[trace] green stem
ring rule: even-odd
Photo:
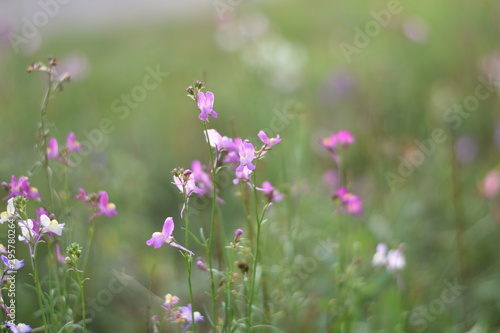
[[[192,256],[185,253],[184,255],[188,277],[188,284],[192,310],[191,312],[192,320],[192,331],[196,333],[196,326],[194,314],[194,298],[193,293],[191,276],[192,266],[192,259],[191,261]],[[185,203],[185,224],[186,222],[185,231],[185,247],[188,248],[189,244],[189,213],[187,201],[188,197],[185,195],[184,199]]]
[[[39,277],[38,262],[36,256],[36,247],[34,250],[34,281],[37,292],[37,296],[40,309],[44,326],[44,331],[48,333],[48,325],[47,320],[45,316],[44,302],[43,298],[43,293],[40,282],[39,281]]]
[[[48,86],[42,103],[41,112],[41,124],[40,122],[42,145],[43,161],[43,165],[46,174],[49,192],[50,202],[50,208],[49,210],[53,208],[53,198],[52,177],[49,170],[49,162],[47,149],[48,145],[47,142],[46,123],[46,112],[48,107],[48,103],[53,84],[52,77],[52,73],[49,69],[48,76]]]
[[[213,242],[215,235],[214,228],[215,230],[216,201],[217,196],[216,185],[216,178],[215,161],[213,152],[208,134],[207,122],[203,122],[204,130],[204,135],[206,135],[207,143],[209,151],[210,161],[212,172],[212,183],[213,187],[212,200],[212,207],[211,220],[209,241],[208,250],[208,259],[210,271],[211,285],[212,310],[213,316],[213,327],[215,332],[217,321],[216,293],[214,276],[213,269],[212,253],[213,247]]]

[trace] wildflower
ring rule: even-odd
[[[486,198],[491,199],[498,195],[500,192],[500,172],[496,170],[492,170],[486,175],[484,179],[481,183],[480,185],[480,189],[482,193]]]
[[[106,191],[100,191],[99,194],[98,215],[105,215],[109,217],[111,217],[118,214],[116,210],[116,208],[115,204],[111,203],[109,203],[109,200],[108,195]]]
[[[391,272],[404,269],[405,267],[405,258],[403,252],[404,248],[403,244],[398,247],[400,248],[394,250],[390,250],[387,255],[387,270],[391,271]]]
[[[194,181],[196,185],[200,190],[198,194],[200,196],[204,196],[211,193],[213,189],[212,181],[210,175],[206,173],[203,169],[201,162],[196,160],[191,163],[191,168]]]
[[[0,214],[0,224],[2,224],[7,221],[12,220],[15,218],[16,218],[16,210],[14,204],[14,198],[10,198],[8,201],[7,206],[7,210],[1,213]]]
[[[16,259],[9,260],[6,256],[2,255],[0,257],[4,264],[7,268],[7,273],[9,274],[19,270],[20,269],[24,266],[24,259],[20,260]]]
[[[229,246],[224,246],[227,248],[236,248],[240,243],[240,238],[243,233],[243,230],[241,229],[237,229],[235,232],[233,241],[231,242]]]
[[[176,243],[172,235],[174,228],[174,221],[172,217],[168,217],[165,221],[161,232],[157,232],[153,233],[151,238],[145,243],[149,246],[153,246],[155,249],[161,247],[165,242],[171,246],[176,247],[182,250],[187,252],[192,255],[194,255],[194,253],[187,249]]]
[[[192,313],[192,308],[191,304],[188,304],[188,305],[184,307],[180,307],[180,316],[177,320],[182,329],[185,331],[192,325],[193,315],[194,317],[194,322],[196,323],[202,320],[204,320],[204,318],[200,313],[196,311],[197,312]]]
[[[338,156],[337,147],[339,144],[345,147],[352,144],[355,140],[353,136],[349,131],[345,130],[341,130],[341,131],[324,138],[320,140],[319,144],[329,151],[332,157],[338,165],[339,164],[339,160]]]
[[[163,305],[164,307],[168,309],[170,308],[179,302],[179,298],[176,296],[174,296],[169,293],[170,294],[165,295],[165,302]]]
[[[58,143],[56,139],[55,138],[51,138],[49,141],[49,143],[47,149],[47,158],[52,159],[57,159],[60,157],[59,152]]]
[[[33,219],[29,219],[25,221],[19,221],[19,225],[21,230],[21,235],[17,236],[19,240],[25,243],[30,243],[33,241],[35,244],[37,241],[36,236],[38,236],[38,234],[36,230],[35,229],[35,225]]]
[[[258,133],[258,137],[263,141],[265,145],[271,147],[275,145],[280,142],[281,142],[280,136],[278,135],[277,134],[276,138],[268,138],[268,137],[263,130]]]
[[[236,170],[235,173],[236,177],[233,181],[234,184],[238,184],[241,181],[250,183],[250,179],[249,177],[252,172],[253,171],[249,170],[247,166],[244,166],[243,170],[241,171]]]
[[[14,324],[9,322],[5,322],[5,325],[8,326],[12,333],[22,333],[31,332],[32,330],[32,328],[28,325],[21,323],[20,323],[17,325]]]
[[[198,92],[197,99],[197,103],[199,110],[200,108],[201,113],[198,117],[200,120],[209,122],[208,117],[210,115],[215,118],[219,117],[218,116],[218,115],[213,109],[214,100],[214,96],[212,92],[207,91],[205,95],[203,92]]]
[[[208,130],[204,132],[206,141],[209,142],[211,147],[215,148],[216,151],[220,151],[223,147],[222,146],[222,136],[214,129],[208,129]]]
[[[379,243],[376,248],[376,252],[373,257],[372,261],[372,265],[376,267],[381,266],[385,266],[387,263],[387,259],[386,255],[387,251],[387,246],[383,243]]]
[[[343,207],[346,213],[350,215],[361,215],[363,211],[362,203],[361,199],[357,196],[347,191],[346,187],[341,187],[337,189],[337,196],[341,202],[341,208]]]
[[[282,200],[284,196],[276,190],[273,186],[269,181],[264,181],[261,188],[255,188],[260,191],[263,191],[266,196],[268,200],[268,202],[275,202],[280,201]]]
[[[238,149],[240,161],[240,165],[236,168],[236,171],[239,172],[243,171],[243,167],[247,167],[250,171],[255,169],[255,165],[251,163],[254,160],[255,156],[255,149],[251,142],[247,140],[243,141],[245,142],[242,142]]]
[[[196,186],[195,179],[192,171],[188,169],[184,171],[176,169],[172,170],[174,182],[172,184],[176,185],[184,196],[185,200],[183,206],[181,210],[181,217],[183,217],[183,213],[187,204],[188,204],[189,198],[192,194],[203,194],[204,190],[201,189]]]
[[[60,224],[59,224],[57,220],[53,219],[52,220],[46,215],[41,215],[40,219],[41,227],[42,225],[41,232],[42,233],[53,233],[59,236],[63,235],[62,234],[62,230],[65,224],[64,223]]]
[[[8,252],[6,248],[3,244],[0,244],[0,253],[8,253]]]
[[[202,257],[198,257],[197,260],[196,264],[197,268],[201,270],[202,271],[208,271],[209,269],[204,261]]]
[[[21,176],[18,180],[15,175],[11,175],[11,183],[2,182],[2,187],[10,194],[3,200],[18,196],[22,196],[28,199],[41,199],[38,191],[35,187],[31,187],[28,181],[28,177]]]
[[[77,140],[76,142],[75,134],[72,132],[71,131],[68,135],[66,143],[66,147],[69,154],[70,153],[76,151],[82,151],[82,147],[81,147],[79,142]]]

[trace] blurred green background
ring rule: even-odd
[[[499,100],[495,83],[500,79],[499,2],[491,0],[475,1],[265,1],[191,2],[161,11],[149,4],[136,16],[128,1],[108,12],[101,5],[76,1],[60,6],[55,16],[16,51],[8,37],[11,31],[22,37],[23,22],[42,10],[38,2],[24,2],[22,9],[5,0],[0,5],[0,76],[0,133],[0,178],[6,182],[12,174],[27,175],[38,158],[35,147],[40,105],[46,83],[40,73],[25,73],[28,64],[53,56],[73,74],[73,81],[50,101],[48,116],[53,125],[51,132],[61,143],[72,130],[81,142],[90,142],[85,133],[95,133],[103,119],[110,119],[113,129],[94,145],[70,174],[70,189],[73,196],[81,186],[90,192],[107,190],[120,215],[99,220],[91,260],[88,298],[96,298],[118,271],[131,277],[127,286],[102,305],[91,327],[95,332],[144,332],[150,315],[160,312],[161,299],[150,302],[148,290],[160,297],[169,292],[188,301],[183,260],[172,247],[155,250],[144,245],[154,231],[159,231],[165,218],[172,215],[177,222],[176,235],[182,240],[180,212],[181,198],[169,172],[176,167],[189,167],[192,160],[209,161],[195,102],[186,97],[185,88],[200,78],[215,95],[215,109],[220,115],[209,124],[223,135],[255,139],[258,130],[271,127],[276,114],[291,114],[279,132],[283,140],[262,163],[259,180],[269,179],[287,198],[273,207],[271,222],[265,227],[264,254],[272,273],[271,286],[283,296],[274,305],[274,324],[285,332],[328,332],[331,302],[336,296],[334,258],[319,262],[292,288],[283,280],[284,275],[298,276],[301,258],[311,258],[320,241],[338,242],[340,222],[347,225],[343,240],[351,259],[358,260],[353,298],[356,332],[425,331],[407,318],[420,306],[428,307],[446,289],[445,282],[460,279],[466,290],[431,320],[426,320],[425,332],[461,332],[477,324],[495,331],[500,329],[500,265],[497,261],[499,226],[494,214],[496,204],[481,197],[478,187],[485,174],[498,165],[500,142]],[[357,142],[346,151],[344,165],[348,187],[364,201],[364,213],[361,218],[332,216],[337,204],[332,202],[323,173],[335,166],[317,140],[341,129],[349,129]],[[401,275],[405,286],[401,292],[390,273],[371,267],[371,258],[379,241],[393,248],[405,242],[407,266]],[[387,182],[388,171],[397,175],[402,156],[408,158],[419,142],[430,139],[434,129],[444,129],[447,139],[406,177],[392,185]],[[246,226],[237,188],[227,187],[222,190],[224,227],[229,242],[234,229]],[[490,94],[455,128],[444,117],[455,103],[463,103],[482,84],[478,76],[489,82]],[[149,67],[167,73],[127,114],[117,110],[122,96],[143,85]],[[67,218],[68,240],[85,241],[87,211],[83,203],[72,201]],[[28,288],[18,288],[18,321],[34,324],[35,296]],[[207,305],[208,276],[196,270],[194,277],[199,303]],[[461,275],[456,238],[456,220],[463,220],[463,269]],[[195,227],[209,225],[209,207],[192,216]],[[35,169],[29,181],[44,193],[45,180],[42,170]],[[347,58],[341,48],[346,43],[358,50]],[[374,19],[382,11],[390,14],[383,26]],[[18,277],[30,283],[30,276]]]

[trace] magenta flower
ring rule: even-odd
[[[47,149],[47,158],[52,159],[57,159],[59,158],[59,154],[58,143],[56,139],[55,138],[51,138],[49,141],[49,143]]]
[[[88,201],[89,199],[86,193],[86,191],[82,188],[80,188],[79,191],[80,192],[76,195],[75,196],[76,199],[79,199],[84,201]]]
[[[338,132],[320,140],[319,144],[329,151],[332,157],[338,165],[339,161],[337,147],[339,145],[346,147],[352,144],[355,140],[353,136],[348,130],[342,130]]]
[[[250,171],[255,169],[255,165],[251,163],[254,160],[255,156],[255,149],[251,142],[247,140],[246,140],[239,146],[238,153],[239,151],[240,165],[236,168],[236,172],[242,172],[245,166],[246,167],[250,170]]]
[[[264,131],[260,131],[258,134],[258,136],[267,146],[271,147],[275,145],[280,142],[281,142],[280,136],[278,135],[274,138],[268,138]]]
[[[109,200],[108,195],[106,191],[100,191],[99,194],[99,201],[98,210],[99,208],[98,214],[101,215],[105,215],[109,217],[111,217],[118,214],[116,210],[116,208],[115,204],[111,203],[109,203]]]
[[[165,221],[161,232],[154,232],[151,238],[145,243],[149,246],[153,246],[156,249],[160,247],[166,243],[172,246],[180,249],[187,252],[192,255],[195,253],[187,249],[176,243],[172,235],[174,228],[174,221],[172,217],[168,217]]]
[[[72,132],[71,131],[68,135],[66,143],[66,147],[69,154],[70,153],[76,151],[82,151],[82,147],[81,147],[79,142],[77,140],[76,142],[75,134]]]
[[[215,118],[219,117],[218,116],[218,115],[213,109],[214,100],[214,96],[212,92],[207,91],[205,95],[203,92],[198,92],[197,105],[201,112],[198,118],[203,121],[209,121],[208,116],[210,115]]]
[[[337,132],[336,137],[338,143],[344,146],[347,146],[353,144],[355,140],[351,133],[349,131],[345,130],[340,130],[342,131]]]
[[[357,196],[347,191],[346,187],[341,187],[337,189],[337,195],[341,202],[341,207],[338,208],[342,209],[346,214],[353,215],[361,215],[363,212],[362,200]]]
[[[18,180],[15,175],[12,175],[10,184],[6,183],[7,182],[2,182],[2,187],[10,194],[2,199],[5,200],[17,196],[22,196],[28,199],[41,199],[38,191],[35,187],[31,187],[27,177],[20,177]]]
[[[255,188],[260,191],[263,191],[266,196],[268,200],[268,202],[275,202],[280,201],[282,200],[284,196],[276,190],[273,186],[269,181],[264,181],[261,188]]]

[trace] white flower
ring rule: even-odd
[[[21,229],[21,235],[18,236],[19,240],[24,242],[27,243],[34,239],[34,237],[35,233],[33,229],[34,225],[32,218],[27,220],[18,222]]]
[[[376,252],[373,257],[372,261],[372,265],[376,267],[381,266],[385,266],[387,263],[387,259],[386,255],[387,251],[387,246],[383,243],[378,243]]]
[[[387,269],[392,272],[392,271],[401,270],[405,268],[405,259],[401,246],[398,249],[389,251],[387,257]]]
[[[51,220],[50,219],[49,217],[45,215],[41,215],[40,220],[42,227],[42,233],[54,233],[60,236],[62,235],[62,230],[65,224],[64,223],[60,224],[55,219]]]
[[[0,213],[0,224],[2,224],[7,221],[14,219],[16,216],[15,212],[14,201],[13,203],[14,198],[10,198],[8,201],[7,207],[7,211]]]

